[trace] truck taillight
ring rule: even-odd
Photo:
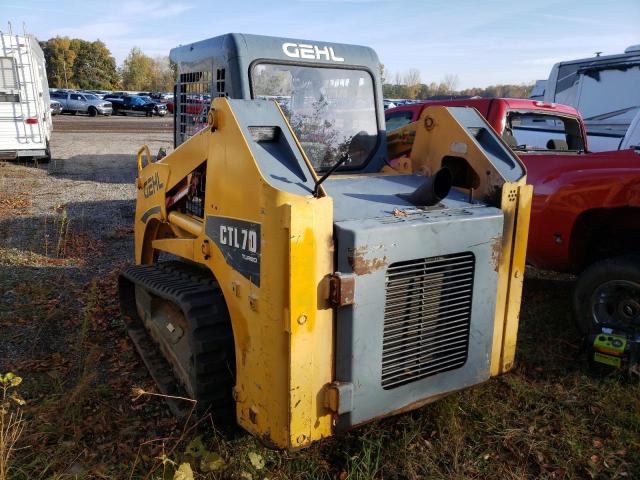
[[[555,108],[556,104],[555,103],[551,103],[540,101],[535,101],[534,104],[535,105],[540,107]]]
[[[29,118],[25,120],[25,123],[31,125],[38,124],[38,119],[36,118]]]

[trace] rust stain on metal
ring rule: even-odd
[[[407,217],[407,213],[406,211],[395,208],[393,211],[393,215],[397,217]]]
[[[435,126],[435,122],[433,118],[429,116],[426,116],[424,119],[424,127],[427,131],[431,131]]]
[[[491,239],[491,262],[495,271],[498,272],[502,253],[502,236],[498,236]]]
[[[352,275],[348,275],[337,273],[329,276],[329,300],[332,305],[336,307],[346,305],[350,305],[354,303],[355,287],[355,277]]]
[[[368,250],[366,246],[362,246],[354,249],[349,249],[348,256],[348,261],[354,272],[358,275],[370,274],[388,265],[388,260],[386,256],[382,257],[377,257],[369,259],[366,258],[366,254]]]

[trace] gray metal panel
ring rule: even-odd
[[[299,195],[311,195],[315,184],[312,173],[297,147],[294,139],[276,105],[274,101],[262,100],[241,100],[229,99],[230,103],[235,116],[238,121],[254,157],[263,176],[270,185],[277,189]],[[273,142],[258,142],[253,139],[250,127],[275,127],[279,129],[277,141]]]
[[[241,88],[246,86],[247,80],[240,76],[236,59],[241,53],[243,45],[237,34],[227,34],[171,49],[170,58],[177,66],[178,73],[201,71],[213,71],[217,68],[226,68],[229,86],[227,88],[228,95],[233,98],[248,98],[248,87],[245,91]]]
[[[501,142],[499,141],[495,132],[489,124],[479,113],[475,108],[467,107],[447,107],[447,110],[453,115],[457,122],[464,126],[469,132],[472,139],[485,154],[491,163],[502,176],[506,180],[510,182],[516,181],[523,177],[526,173],[524,166],[517,156]]]
[[[503,226],[503,216],[501,210],[491,207],[476,207],[455,211],[435,212],[401,218],[391,217],[337,222],[335,228],[337,243],[337,271],[355,274],[355,304],[338,309],[336,340],[336,380],[353,384],[353,410],[339,417],[338,429],[343,429],[389,413],[422,400],[479,383],[490,378],[490,362],[496,300],[497,264],[494,247],[500,245]],[[444,255],[470,251],[475,257],[475,274],[467,361],[464,366],[388,390],[383,389],[381,385],[385,295],[385,277],[388,266],[396,262]]]
[[[409,214],[427,211],[433,212],[439,210],[463,208],[471,206],[466,202],[468,195],[453,189],[448,196],[436,206],[418,210],[405,199],[397,195],[412,193],[425,180],[425,176],[415,175],[384,175],[380,174],[354,177],[342,177],[338,175],[331,177],[323,183],[328,194],[333,198],[334,206],[334,222],[340,222],[346,220],[381,217],[392,215],[395,209],[401,210],[405,213]]]

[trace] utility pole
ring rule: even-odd
[[[65,83],[65,89],[68,90],[68,86],[66,70],[66,62],[64,58],[63,59],[63,67]]]

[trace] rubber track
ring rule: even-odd
[[[119,284],[121,303],[127,329],[138,351],[161,391],[167,395],[185,396],[184,392],[175,377],[169,362],[164,357],[139,317],[135,307],[134,285],[140,285],[153,294],[173,303],[183,312],[189,327],[191,353],[191,365],[184,366],[190,377],[191,387],[200,410],[211,406],[211,413],[220,420],[235,418],[235,404],[232,397],[235,373],[235,359],[233,337],[229,315],[219,285],[207,271],[199,267],[177,261],[148,265],[134,265],[126,267],[120,274]],[[183,416],[190,407],[187,402],[169,402],[172,412],[178,416]]]

